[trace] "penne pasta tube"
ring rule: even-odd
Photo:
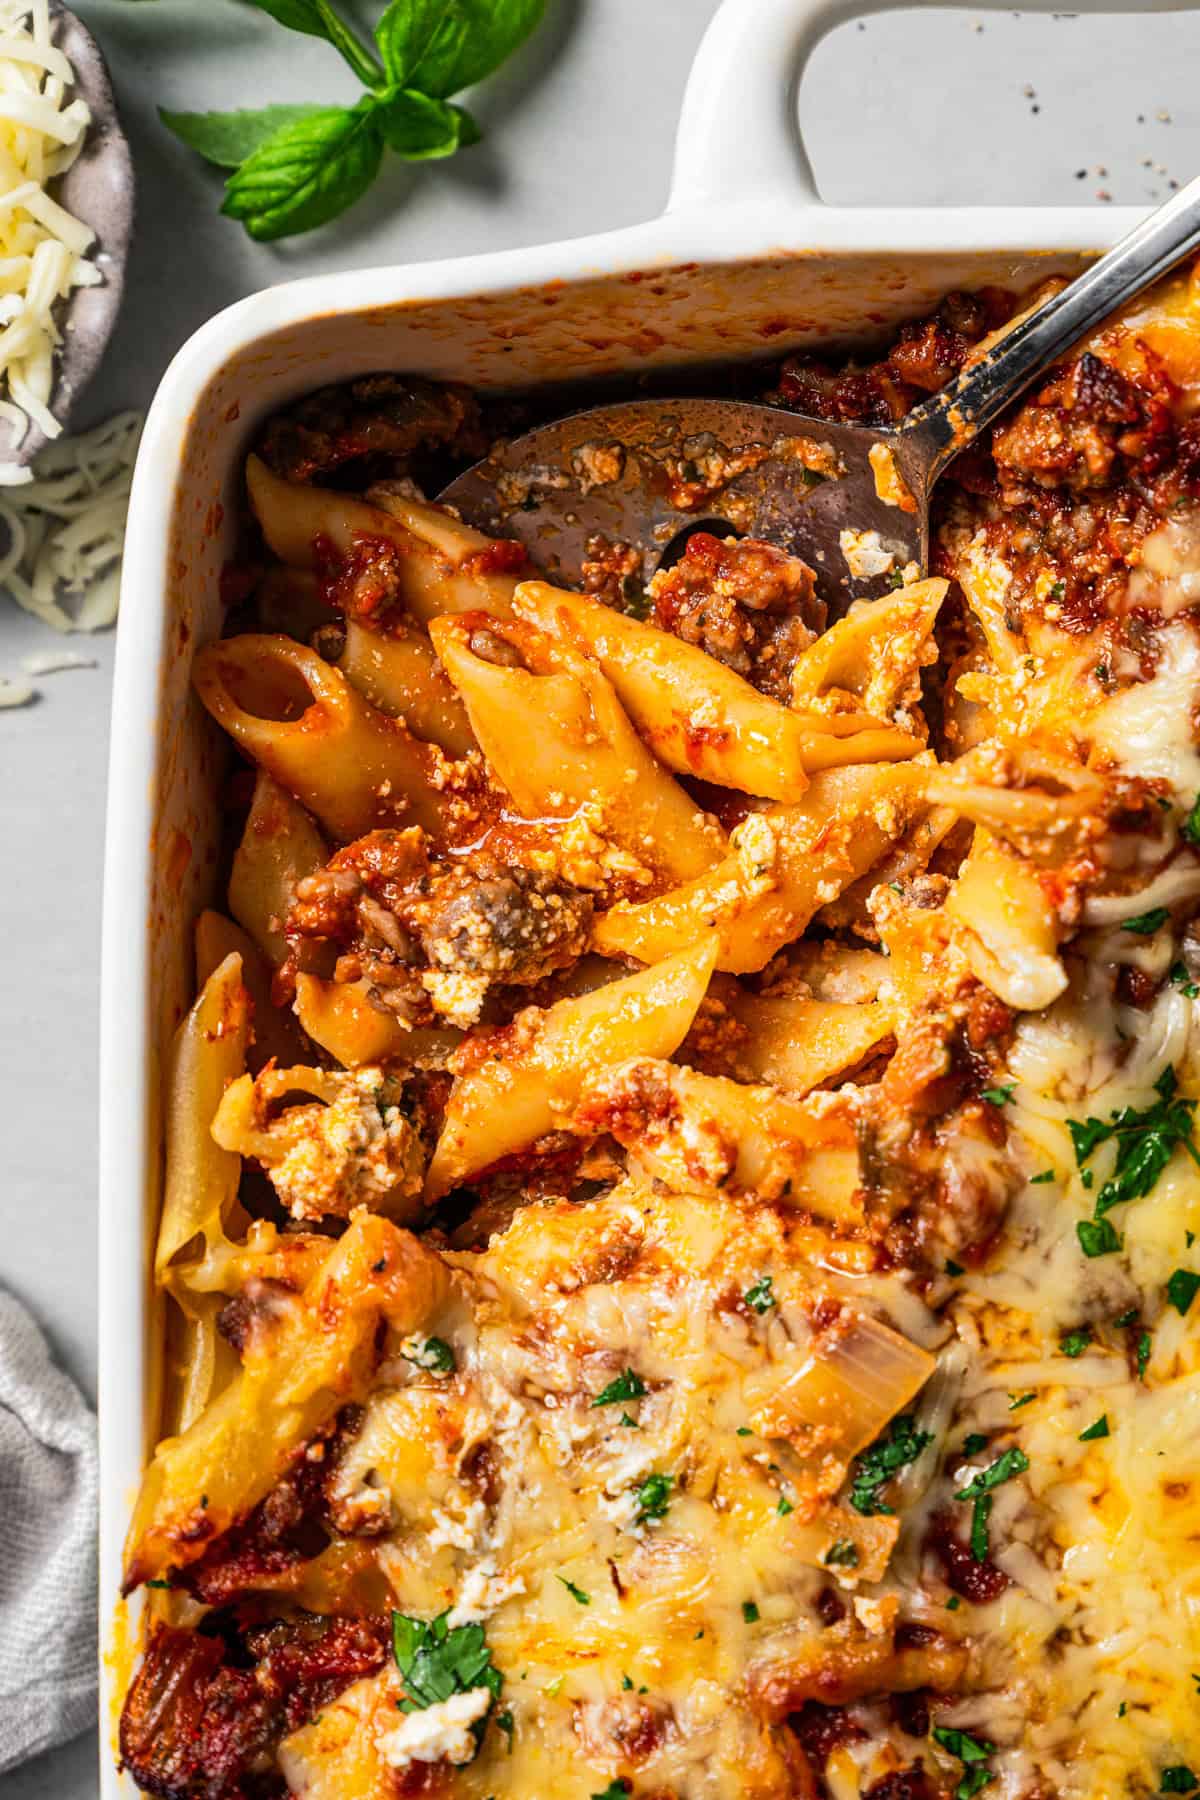
[[[627,717],[607,677],[598,665],[529,625],[469,615],[434,621],[430,630],[437,652],[465,703],[473,731],[489,763],[526,819],[569,818],[584,810],[599,834],[669,882],[686,881],[717,864],[727,844],[723,833],[652,757]]]
[[[799,709],[816,704],[830,689],[853,697],[876,719],[891,720],[897,705],[918,701],[920,669],[937,658],[931,632],[950,584],[938,578],[912,583],[878,599],[854,601],[845,614],[801,653],[792,672],[792,702]]]
[[[920,800],[924,768],[911,764],[834,769],[815,777],[805,799],[794,807],[775,807],[749,817],[733,832],[731,855],[698,879],[644,903],[619,902],[594,923],[593,948],[603,955],[630,955],[650,964],[695,942],[715,943],[716,967],[732,973],[759,971],[781,949],[801,934],[816,912],[872,867],[905,828]]]
[[[207,908],[198,918],[195,930],[197,984],[201,988],[227,955],[236,954],[242,959],[242,979],[251,1001],[251,1021],[247,1049],[247,1064],[255,1072],[266,1062],[274,1059],[285,1065],[300,1058],[301,1040],[293,1014],[273,1002],[271,990],[273,969],[257,946],[241,927],[221,914]]]
[[[232,865],[228,891],[230,911],[274,968],[279,968],[287,956],[287,946],[283,930],[296,884],[323,866],[328,856],[321,834],[304,808],[265,771],[258,770],[251,806]]]
[[[384,1327],[402,1337],[426,1323],[449,1290],[448,1273],[441,1259],[382,1217],[365,1213],[355,1216],[295,1305],[280,1308],[271,1328],[250,1334],[240,1374],[182,1435],[161,1441],[144,1479],[131,1526],[126,1556],[125,1591],[198,1559],[212,1541],[244,1517],[275,1485],[295,1453],[345,1405],[364,1396],[380,1360]]]
[[[892,1034],[895,1022],[893,1009],[883,1001],[843,1002],[801,998],[763,998],[740,990],[727,1001],[729,1010],[747,1034],[734,1053],[737,1078],[768,1083],[798,1097],[854,1067]]]
[[[476,746],[464,706],[441,665],[426,634],[414,625],[392,626],[385,633],[352,618],[346,623],[344,648],[337,664],[353,686],[381,711],[404,722],[417,737],[436,744],[451,757],[462,758]]]
[[[163,1208],[154,1260],[155,1275],[162,1281],[174,1259],[198,1238],[204,1251],[231,1232],[236,1235],[246,1222],[237,1199],[241,1168],[240,1158],[214,1143],[209,1128],[227,1086],[245,1072],[250,1023],[250,999],[243,981],[241,957],[233,952],[214,970],[179,1029],[172,1048],[167,1087],[166,1170]]]
[[[295,1013],[308,1036],[345,1068],[398,1061],[415,1066],[444,1067],[447,1058],[462,1039],[462,1031],[446,1026],[405,1027],[394,1013],[382,1010],[370,1002],[365,981],[344,984],[301,973],[296,976]]]
[[[793,1206],[836,1224],[861,1222],[860,1171],[855,1124],[846,1112],[816,1112],[766,1086],[750,1086],[646,1057],[594,1074],[585,1085],[569,1127],[586,1135],[610,1134],[630,1152],[644,1171],[675,1193],[700,1192],[752,1195],[761,1200],[788,1199]]]
[[[165,1347],[163,1421],[165,1430],[178,1433],[187,1430],[214,1397],[235,1377],[238,1366],[236,1354],[217,1330],[217,1317],[227,1301],[224,1295],[195,1293],[185,1281],[186,1269],[180,1269],[180,1279],[173,1283]]]
[[[440,751],[415,739],[401,722],[387,717],[359,694],[342,673],[312,651],[287,638],[250,634],[211,643],[196,658],[193,681],[204,705],[243,750],[320,820],[334,836],[347,841],[381,825],[416,824],[440,838],[451,834],[463,809],[463,799],[448,776],[449,767]]]
[[[1016,1009],[1035,1011],[1050,1005],[1065,989],[1069,978],[1057,954],[1059,925],[1055,910],[1032,869],[983,830],[977,827],[970,851],[943,908],[946,917],[952,922],[973,973],[1003,1001]]]
[[[351,1072],[300,1065],[265,1069],[255,1078],[246,1073],[227,1087],[210,1128],[217,1144],[255,1162],[263,1169],[293,1219],[348,1218],[361,1206],[406,1224],[419,1214],[424,1162],[422,1139],[402,1110],[403,1090],[378,1065]]]
[[[378,490],[377,505],[337,491],[285,482],[253,454],[247,461],[246,476],[250,501],[268,546],[281,561],[300,570],[317,569],[335,579],[344,572],[353,576],[356,552],[365,561],[383,547],[387,560],[387,577],[397,599],[423,623],[442,613],[483,608],[502,617],[508,615],[518,576],[503,566],[510,548],[470,528],[445,510]]]
[[[766,1437],[785,1437],[802,1457],[834,1458],[843,1465],[872,1443],[891,1419],[905,1409],[932,1375],[937,1359],[867,1313],[846,1310],[810,1343],[746,1378],[744,1392],[752,1427]]]
[[[506,1028],[469,1045],[470,1063],[459,1072],[427,1177],[426,1196],[432,1201],[503,1158],[524,1150],[551,1131],[565,1125],[590,1074],[637,1056],[668,1057],[685,1038],[706,990],[712,969],[712,946],[696,946],[643,971],[541,1011],[528,1007]]]
[[[516,614],[596,658],[647,745],[668,768],[746,793],[786,801],[797,801],[806,790],[810,771],[855,762],[906,758],[922,746],[912,735],[859,715],[802,715],[767,697],[716,658],[652,624],[644,623],[587,598],[537,582],[522,582],[513,601]]]

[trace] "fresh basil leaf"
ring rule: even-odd
[[[1102,1414],[1087,1428],[1078,1435],[1079,1441],[1084,1442],[1099,1440],[1108,1438],[1110,1434],[1110,1428],[1107,1414]]]
[[[459,123],[454,110],[443,101],[408,89],[390,92],[382,97],[376,107],[375,117],[389,147],[406,160],[427,160],[453,155],[459,146]]]
[[[326,107],[279,130],[238,168],[228,182],[221,212],[242,221],[252,237],[265,242],[309,230],[332,220],[361,197],[377,174],[384,144],[374,116],[377,102],[367,97],[352,108]]]
[[[441,99],[474,85],[494,71],[534,30],[544,14],[544,0],[451,0],[446,10],[451,20],[465,28],[457,33],[445,24],[423,55],[418,70],[408,79],[418,79],[421,90]]]
[[[422,65],[428,56],[432,68],[459,58],[468,27],[454,0],[391,0],[375,29],[375,38],[390,82],[399,87],[424,87]]]
[[[1200,796],[1198,796],[1186,816],[1180,828],[1182,836],[1190,843],[1195,846],[1200,846]]]
[[[458,149],[468,148],[481,141],[483,133],[473,115],[465,108],[457,104],[452,104],[450,109],[457,119],[459,128]]]
[[[175,112],[159,108],[159,118],[183,143],[213,164],[233,170],[254,153],[280,129],[312,116],[323,109],[316,105],[296,105],[278,104],[259,109],[199,113]]]

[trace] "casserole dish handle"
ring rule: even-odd
[[[846,21],[897,8],[944,4],[944,0],[723,0],[703,39],[686,88],[676,143],[668,213],[694,213],[718,205],[769,202],[774,196],[790,204],[822,205],[802,141],[798,110],[799,85],[807,62],[824,35]],[[1091,11],[1131,13],[1186,10],[1190,0],[1091,0]],[[1060,11],[1062,0],[1022,0],[1023,11]],[[1004,0],[971,0],[977,10],[1011,10]]]

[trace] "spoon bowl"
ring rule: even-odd
[[[835,618],[857,599],[870,599],[927,571],[931,490],[946,465],[1074,344],[1200,245],[1200,177],[1196,177],[1071,283],[1018,317],[960,375],[892,428],[829,422],[764,405],[705,399],[647,401],[594,409],[538,427],[463,473],[439,497],[476,526],[522,541],[534,565],[553,579],[580,586],[584,562],[604,557],[608,545],[638,562],[643,583],[674,556],[689,530],[762,537],[801,557],[813,569],[818,595]]]

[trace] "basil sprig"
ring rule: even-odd
[[[269,105],[259,109],[201,113],[160,111],[161,119],[187,146],[229,173],[221,210],[259,241],[271,241],[311,230],[333,219],[357,201],[375,181],[386,149],[410,162],[445,158],[480,139],[477,122],[449,97],[489,76],[539,24],[545,0],[390,0],[376,26],[372,43],[365,42],[328,0],[248,0],[284,28],[323,39],[343,57],[366,91],[351,105]]]

